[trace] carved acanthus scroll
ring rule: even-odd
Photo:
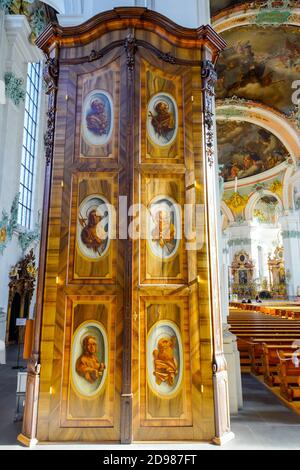
[[[214,162],[215,148],[214,149],[215,144],[214,113],[214,104],[215,94],[214,89],[217,78],[215,68],[212,62],[208,60],[202,61],[202,66],[201,75],[203,86],[202,85],[203,101],[204,124],[205,132],[205,146],[206,154],[208,161],[209,165],[212,166]]]

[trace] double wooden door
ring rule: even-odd
[[[76,61],[61,57],[57,101],[57,111],[44,299],[41,351],[41,380],[38,421],[38,439],[54,441],[86,441],[199,440],[213,438],[214,422],[212,374],[212,339],[208,287],[208,259],[206,247],[205,196],[205,172],[203,155],[201,66],[178,65],[162,59],[147,48],[140,47],[134,51],[134,64],[130,62],[123,46],[114,49],[98,60]],[[198,216],[195,220],[196,204]]]

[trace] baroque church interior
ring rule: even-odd
[[[0,448],[73,448],[79,445],[101,448],[109,443],[139,449],[164,444],[166,448],[223,449],[300,449],[300,0],[84,0],[0,0]]]

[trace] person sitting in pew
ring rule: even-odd
[[[262,301],[258,295],[257,295],[255,300],[257,304],[258,303],[262,303]]]

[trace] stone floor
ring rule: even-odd
[[[128,449],[133,450],[157,450],[161,449],[172,450],[226,450],[249,449],[300,449],[300,417],[286,407],[266,388],[251,375],[245,374],[243,378],[244,407],[237,417],[232,417],[232,430],[235,434],[236,438],[221,448],[207,444],[135,444],[129,447],[120,446],[82,445],[38,445],[35,450],[52,449],[71,449],[124,450]],[[17,371],[11,368],[16,362],[16,347],[7,350],[7,366],[0,365],[0,450],[9,449],[21,450],[22,446],[17,443],[16,438],[21,429],[21,422],[14,423],[16,404],[15,394],[17,381]]]

